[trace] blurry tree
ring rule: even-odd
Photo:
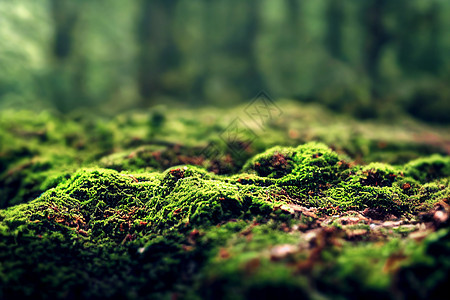
[[[66,59],[70,56],[73,51],[72,47],[74,43],[73,39],[73,35],[76,23],[79,18],[79,11],[82,7],[72,1],[66,0],[51,0],[52,16],[54,20],[55,35],[54,39],[53,52],[54,55],[57,59],[62,60]]]
[[[260,0],[248,0],[238,8],[248,13],[243,23],[242,30],[236,30],[233,38],[230,43],[226,48],[226,52],[232,54],[234,60],[242,60],[246,63],[240,75],[236,74],[234,77],[232,82],[237,88],[244,99],[254,96],[265,86],[259,67],[257,57],[255,53],[257,40],[259,32],[260,24],[261,5]],[[249,79],[244,81],[240,79],[240,77]]]
[[[385,25],[383,16],[384,16],[386,4],[386,0],[366,0],[362,6],[362,11],[361,16],[363,19],[364,29],[366,30],[365,39],[365,45],[364,49],[365,55],[364,59],[365,69],[374,82],[373,87],[374,85],[373,92],[376,98],[379,91],[376,88],[379,81],[379,63],[383,48],[389,41],[390,37]]]
[[[327,29],[326,38],[324,42],[325,46],[333,57],[344,61],[344,56],[342,47],[343,39],[343,33],[344,11],[343,12],[344,6],[342,0],[330,0],[326,11]],[[295,2],[295,0],[290,1]]]
[[[437,1],[423,1],[415,0],[411,1],[401,0],[392,8],[396,22],[393,31],[395,35],[396,55],[401,73],[396,80],[397,88],[408,91],[405,96],[406,109],[415,116],[428,121],[449,123],[450,119],[450,91],[449,87],[450,65],[450,39],[449,22],[445,23],[450,12],[450,7]]]
[[[401,6],[396,15],[399,21],[397,26],[398,60],[402,68],[407,72],[413,72],[415,73],[424,71],[437,74],[442,66],[442,56],[440,52],[440,39],[442,38],[441,25],[441,15],[439,5],[435,2],[424,7],[417,1],[404,1],[398,1]]]
[[[78,41],[75,30],[80,17],[80,13],[84,10],[83,6],[87,3],[83,1],[59,0],[51,0],[50,3],[53,21],[54,35],[51,55],[51,59],[53,63],[48,80],[50,85],[48,88],[52,101],[57,108],[62,111],[68,111],[75,105],[85,105],[87,102],[85,90],[86,62],[81,55],[77,55],[76,46]]]
[[[137,57],[138,71],[137,79],[140,94],[145,104],[153,97],[157,97],[163,95],[177,94],[177,91],[168,86],[164,80],[167,72],[173,69],[178,65],[180,56],[176,45],[173,38],[174,35],[173,30],[174,14],[177,1],[156,0],[152,1],[144,0],[140,0],[139,4],[140,8],[140,13],[137,24],[137,41],[139,45],[139,52]]]

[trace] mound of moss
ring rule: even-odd
[[[303,104],[290,100],[281,100],[277,102],[283,116],[265,120],[263,128],[246,113],[248,104],[228,109],[209,108],[197,109],[173,109],[161,106],[153,108],[149,111],[128,112],[108,118],[89,111],[64,115],[48,112],[6,110],[0,111],[0,208],[31,201],[80,168],[99,167],[120,171],[141,172],[163,171],[177,165],[196,165],[216,174],[233,175],[238,174],[248,160],[274,146],[292,147],[312,141],[318,141],[330,146],[341,155],[345,155],[361,164],[376,162],[395,164],[404,164],[412,160],[433,154],[448,155],[450,136],[448,128],[433,127],[400,116],[390,123],[385,120],[361,121],[329,111],[323,107],[311,104]],[[281,156],[268,163],[274,166],[255,167],[255,171],[267,178],[278,178],[292,167],[288,158],[286,166]],[[420,181],[431,179],[446,171],[435,165],[437,174],[420,168],[417,174],[407,174]],[[418,178],[429,173],[430,178]]]
[[[98,167],[82,168],[55,178],[48,189],[34,200],[0,210],[0,298],[27,297],[41,299],[95,298],[110,299],[194,299],[319,298],[403,298],[413,296],[423,299],[431,299],[444,290],[450,267],[449,193],[450,157],[437,155],[422,158],[400,165],[377,163],[359,166],[322,143],[312,142],[293,147],[274,147],[252,157],[244,164],[242,170],[233,175],[218,175],[199,166],[187,165],[174,166],[162,171],[143,169],[120,171]]]

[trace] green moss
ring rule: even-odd
[[[82,163],[89,163],[112,149],[112,131],[100,120],[96,123],[59,118],[48,113],[37,113],[26,111],[5,111],[0,113],[0,207],[3,208],[8,206],[33,200],[48,188],[56,186],[59,180],[53,180],[50,178],[62,178],[79,168]]]
[[[448,258],[448,254],[450,250],[450,231],[447,227],[431,234],[421,243],[412,243],[407,246],[405,251],[408,255],[409,259],[404,262],[403,267],[395,275],[395,282],[398,282],[396,292],[406,298],[411,298],[419,296],[421,298],[438,298],[447,290],[448,278],[450,271],[450,262]],[[419,282],[419,285],[413,284]]]
[[[247,299],[255,296],[272,299],[282,295],[292,300],[298,297],[313,298],[318,296],[347,299],[355,296],[370,297],[395,298],[395,295],[411,296],[411,291],[419,288],[408,289],[406,284],[418,276],[427,276],[417,271],[427,270],[429,277],[425,285],[421,285],[422,295],[435,294],[446,286],[442,280],[448,270],[448,260],[444,256],[447,250],[446,230],[429,237],[418,248],[416,241],[410,239],[402,240],[396,239],[381,243],[362,242],[357,244],[341,240],[342,231],[319,231],[309,244],[305,241],[306,235],[298,232],[288,233],[271,229],[266,225],[253,225],[249,231],[247,227],[240,231],[233,228],[220,236],[221,240],[225,239],[229,242],[222,242],[218,251],[211,252],[210,261],[204,271],[206,277],[201,279],[196,287],[196,292],[202,299],[231,298]],[[432,269],[437,262],[444,263],[443,270]],[[431,259],[426,253],[435,250],[437,255]],[[392,287],[396,289],[395,294],[391,294]],[[399,284],[402,288],[394,287],[393,284]]]
[[[264,177],[275,178],[279,178],[291,173],[295,165],[294,161],[296,153],[294,148],[288,148],[276,147],[272,148],[261,154],[257,155],[246,163],[243,168],[244,171],[253,171],[259,176]]]
[[[215,178],[204,170],[190,166],[171,168],[161,174],[138,175],[128,175],[105,169],[84,169],[77,172],[68,180],[60,184],[57,188],[51,189],[27,205],[22,205],[20,210],[14,207],[5,211],[6,216],[4,222],[22,220],[23,223],[35,222],[33,228],[39,228],[37,233],[40,234],[48,228],[75,229],[72,235],[80,234],[90,236],[95,239],[111,238],[117,241],[129,234],[143,235],[174,227],[188,225],[205,226],[233,218],[243,218],[254,213],[270,213],[274,204],[263,199],[258,192],[261,188],[249,186],[234,185]]]
[[[233,218],[252,218],[258,214],[269,216],[273,211],[273,204],[258,197],[257,188],[227,183],[196,167],[185,166],[170,169],[160,174],[126,174],[104,169],[84,169],[77,172],[68,179],[30,203],[14,206],[1,212],[1,235],[5,243],[0,245],[3,255],[11,263],[4,266],[5,273],[0,274],[2,292],[8,295],[36,296],[41,289],[33,281],[45,280],[56,286],[63,284],[65,288],[57,288],[43,294],[52,297],[76,296],[78,292],[85,296],[102,294],[106,288],[111,289],[104,295],[126,295],[127,283],[139,288],[139,294],[146,293],[148,281],[155,283],[149,290],[153,293],[171,286],[170,282],[178,282],[178,271],[184,269],[182,262],[192,255],[181,247],[183,241],[187,244],[196,236],[189,233],[194,227],[205,228]],[[88,278],[103,278],[114,269],[119,275],[113,281],[101,280],[104,285],[86,293],[78,289],[82,285],[86,285]],[[42,265],[50,264],[49,274],[43,276],[44,266],[35,269],[30,278],[24,271],[31,268],[31,261],[40,261]],[[138,277],[130,277],[127,267],[143,273],[147,281],[141,283]],[[66,261],[68,257],[88,265],[76,273],[71,272],[79,263]],[[138,261],[130,263],[129,250],[139,257]],[[26,286],[22,290],[14,289],[19,283]],[[53,259],[61,260],[62,268]],[[203,250],[199,250],[197,255],[203,256]],[[21,273],[12,272],[17,267]],[[25,255],[30,255],[30,259],[25,259]],[[55,289],[62,294],[54,294]],[[52,245],[45,251],[48,244]],[[89,283],[90,289],[95,288]]]
[[[81,118],[65,120],[53,116],[16,113],[0,122],[0,206],[9,208],[0,210],[0,298],[28,297],[61,299],[76,298],[170,299],[174,297],[199,299],[278,298],[353,298],[389,298],[416,295],[433,295],[443,287],[448,274],[448,221],[443,220],[448,213],[449,183],[448,156],[438,155],[418,159],[402,165],[397,162],[432,152],[431,148],[411,141],[397,140],[395,134],[376,138],[374,132],[389,132],[390,127],[379,128],[378,124],[358,124],[330,116],[330,125],[318,122],[325,113],[312,107],[303,111],[287,111],[285,118],[278,120],[276,126],[266,128],[264,137],[248,145],[242,143],[248,136],[228,144],[220,139],[230,120],[226,118],[217,122],[203,121],[210,111],[198,112],[186,111],[181,118],[176,112],[160,109],[154,113],[123,115],[107,122],[102,120],[90,121]],[[204,149],[209,142],[216,142],[219,152],[212,156]],[[387,154],[379,162],[363,165],[363,161],[371,161]],[[417,289],[413,284],[424,281],[423,287]]]
[[[450,176],[450,156],[433,155],[433,156],[422,158],[412,161],[405,165],[405,175],[410,176],[415,179],[423,183],[436,179]]]
[[[323,144],[317,143],[308,143],[308,144],[300,146],[296,148],[289,148],[275,147],[268,150],[261,154],[257,155],[246,163],[243,169],[245,171],[254,171],[258,176],[273,178],[280,178],[293,173],[298,176],[299,173],[306,173],[309,171],[320,168],[326,172],[326,168],[335,167],[339,160],[340,160],[338,154]]]
[[[51,175],[45,171],[60,172],[63,177],[66,169],[72,172],[81,167],[97,166],[124,171],[162,171],[174,165],[187,164],[199,165],[218,174],[237,174],[249,158],[273,146],[280,145],[295,147],[309,141],[320,141],[338,150],[340,157],[344,154],[363,162],[386,162],[394,164],[404,163],[412,159],[435,153],[445,154],[445,142],[448,138],[448,130],[435,127],[436,142],[428,143],[419,137],[428,135],[422,125],[409,120],[404,127],[377,122],[360,122],[334,114],[316,105],[301,105],[297,102],[285,100],[280,102],[284,112],[282,117],[269,124],[262,130],[257,129],[248,117],[241,115],[246,107],[238,107],[226,111],[215,108],[173,110],[167,107],[159,107],[146,112],[123,113],[108,121],[87,111],[84,115],[60,116],[47,112],[37,114],[31,111],[1,111],[0,116],[0,207],[30,201],[46,190],[39,186]],[[273,157],[271,161],[266,161],[259,167],[248,163],[246,167],[248,171],[255,170],[265,177],[275,178],[291,171],[292,164],[287,158],[287,165]],[[238,115],[251,131],[244,130],[238,139],[229,134],[229,125]],[[416,175],[409,175],[421,181],[449,175],[444,168],[442,173],[436,164],[436,170],[425,176],[426,170],[411,171]],[[207,151],[208,145],[212,145],[214,151]],[[442,156],[444,163],[448,165],[448,159]],[[42,164],[47,165],[46,170],[42,169]],[[284,147],[281,151],[292,151]],[[410,135],[411,130],[418,135]]]
[[[324,189],[328,188],[332,184],[340,180],[342,173],[348,168],[348,164],[341,160],[338,154],[323,144],[317,143],[308,143],[294,148],[272,148],[250,160],[244,167],[244,171],[250,172],[254,172],[258,175],[270,178],[276,178],[275,185],[281,188],[297,203],[314,206],[321,205],[315,201],[320,196],[319,193]]]
[[[220,177],[194,166],[173,167],[160,174],[139,173],[134,175],[103,169],[85,169],[76,173],[68,180],[68,175],[57,174],[53,177],[48,177],[42,187],[51,186],[61,182],[57,188],[48,191],[31,204],[41,203],[45,207],[51,207],[50,203],[57,207],[67,206],[67,201],[78,204],[65,208],[79,210],[83,217],[99,231],[107,230],[101,226],[97,229],[96,221],[104,219],[105,210],[121,210],[125,213],[133,207],[140,209],[145,217],[142,221],[150,223],[153,228],[168,228],[188,222],[196,224],[215,224],[225,219],[244,217],[247,214],[269,210],[279,202],[301,204],[320,208],[337,207],[341,210],[375,208],[384,213],[397,215],[414,210],[418,203],[423,202],[431,203],[448,196],[448,181],[441,181],[439,187],[430,183],[421,187],[415,180],[404,177],[402,168],[381,164],[370,164],[366,166],[352,168],[334,152],[323,144],[311,143],[294,148],[273,148],[250,160],[243,169],[259,175],[245,174],[228,177]],[[273,160],[283,154],[282,164]],[[411,163],[405,166],[405,170],[410,170]]]
[[[285,263],[273,263],[274,256],[279,247],[288,247],[294,249],[298,249],[297,245],[301,239],[301,232],[290,233],[281,231],[276,222],[269,222],[265,224],[237,222],[239,223],[227,223],[219,228],[210,230],[200,240],[200,245],[215,243],[219,246],[209,252],[209,259],[204,270],[206,278],[197,283],[196,288],[198,293],[202,298],[211,299],[223,298],[228,299],[246,299],[255,297],[270,298],[282,295],[291,298],[306,294],[307,282],[305,278],[292,276],[292,268],[286,267]],[[297,254],[291,253],[293,257],[279,257],[286,261],[294,261]],[[229,293],[231,288],[233,292]]]

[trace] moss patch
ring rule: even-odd
[[[450,161],[446,155],[445,132],[436,131],[440,140],[430,145],[417,138],[428,130],[408,121],[408,130],[378,123],[357,123],[311,106],[294,109],[299,104],[284,102],[285,116],[261,131],[244,119],[247,125],[264,138],[249,141],[248,131],[235,139],[225,138],[230,119],[210,120],[211,110],[178,112],[160,109],[156,112],[124,114],[112,120],[65,117],[23,112],[0,112],[0,246],[0,298],[105,299],[164,299],[343,298],[432,298],[444,290],[449,271],[448,246],[449,227]],[[241,108],[229,111],[233,116],[239,114]],[[407,130],[419,133],[412,139]]]

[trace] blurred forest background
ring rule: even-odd
[[[450,123],[450,1],[446,0],[275,0],[155,0],[151,1],[141,0],[0,0],[0,109],[10,108],[51,109],[68,112],[86,108],[106,115],[129,109],[146,108],[161,102],[173,101],[185,104],[223,106],[248,101],[261,90],[266,90],[274,98],[293,98],[299,101],[321,103],[337,111],[346,112],[361,118],[383,117],[389,118],[405,112],[428,122]]]

